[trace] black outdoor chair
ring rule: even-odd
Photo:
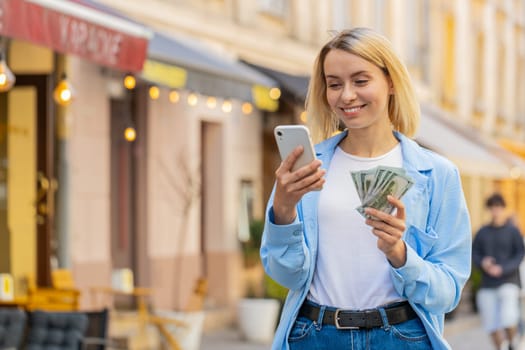
[[[127,349],[123,347],[119,347],[119,344],[115,341],[109,338],[108,332],[109,320],[110,315],[108,308],[96,311],[89,311],[85,312],[88,318],[88,326],[81,344],[81,350],[94,350]]]
[[[0,349],[7,349],[11,348],[16,349],[20,346],[22,339],[24,335],[26,323],[26,315],[24,311],[18,308],[0,308]]]
[[[88,316],[82,312],[50,312],[37,310],[28,312],[28,324],[24,350],[78,350],[81,345],[83,337],[88,325]]]

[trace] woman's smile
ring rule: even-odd
[[[354,106],[350,107],[344,107],[340,109],[344,112],[344,114],[349,117],[350,117],[358,115],[361,110],[366,107],[367,104],[363,104],[361,105]]]
[[[391,81],[380,68],[360,57],[342,50],[335,49],[329,52],[325,58],[324,67],[326,90],[326,98],[328,103],[348,129],[360,129],[372,127],[390,128],[390,124],[388,112],[388,103],[391,92]]]

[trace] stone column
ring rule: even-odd
[[[482,130],[487,133],[489,133],[495,128],[496,110],[496,91],[497,85],[492,82],[497,81],[497,51],[496,20],[494,4],[491,2],[486,2],[483,14],[483,24],[486,41],[483,54],[484,56],[483,78],[481,84],[483,84],[484,116],[482,124]]]
[[[472,71],[474,67],[473,63],[472,46],[471,18],[471,7],[469,1],[455,1],[456,34],[455,49],[455,65],[456,99],[457,113],[462,122],[466,122],[471,118],[473,99],[473,76]]]

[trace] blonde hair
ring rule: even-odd
[[[307,116],[314,140],[318,142],[328,138],[338,131],[339,125],[339,119],[332,111],[327,101],[326,94],[326,83],[324,71],[324,63],[326,56],[331,50],[338,49],[360,57],[379,67],[392,81],[394,92],[390,97],[388,105],[389,117],[394,129],[410,137],[414,135],[418,126],[420,115],[420,108],[407,69],[395,53],[389,41],[378,33],[368,28],[355,28],[337,33],[333,38],[322,47],[315,61],[307,95],[306,104]]]

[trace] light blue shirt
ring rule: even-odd
[[[434,349],[451,349],[443,338],[444,314],[454,309],[460,301],[461,291],[471,272],[471,230],[469,217],[458,170],[450,161],[422,147],[402,134],[395,132],[396,138],[400,141],[403,155],[403,167],[415,183],[402,199],[407,212],[406,229],[403,237],[407,247],[407,260],[403,267],[390,269],[394,287],[399,294],[408,300],[422,321]],[[291,225],[275,225],[273,218],[273,192],[268,204],[260,253],[265,270],[270,277],[290,290],[287,297],[273,344],[272,350],[288,349],[287,338],[300,307],[307,296],[314,273],[318,244],[318,225],[317,214],[319,190],[305,194],[297,206],[298,216]],[[324,141],[316,146],[317,157],[323,162],[323,168],[328,169],[337,145],[346,136],[346,131]]]

